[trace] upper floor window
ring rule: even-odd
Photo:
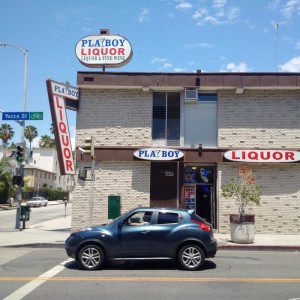
[[[200,143],[205,147],[217,147],[217,93],[198,93],[198,102],[191,104],[186,104],[184,108],[184,146],[191,147],[197,147]]]
[[[180,146],[180,93],[176,92],[153,92],[153,112],[152,137],[153,145],[158,146]]]

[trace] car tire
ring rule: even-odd
[[[105,255],[102,249],[99,247],[95,245],[86,245],[81,249],[79,253],[78,260],[80,264],[84,269],[89,270],[94,270],[103,268],[105,261]]]
[[[44,206],[45,206],[46,208],[47,204],[46,202]]]
[[[190,244],[183,246],[180,250],[178,254],[178,263],[182,269],[187,270],[194,271],[192,270],[197,270],[201,267],[205,260],[205,256],[203,251],[199,246],[191,244]]]

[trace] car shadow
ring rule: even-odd
[[[143,260],[139,261],[119,261],[107,262],[103,270],[180,270],[176,262],[171,260]],[[198,271],[198,272],[216,269],[216,264],[209,260],[205,260],[202,266]],[[65,268],[69,269],[87,271],[80,266],[80,264],[75,261],[72,261],[65,264]],[[94,271],[99,271],[98,269]],[[184,271],[186,270],[181,270]]]

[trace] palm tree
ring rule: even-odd
[[[11,140],[13,138],[14,134],[13,128],[8,124],[4,123],[5,124],[1,124],[0,129],[0,138],[2,139],[2,143],[4,147],[6,147],[8,143],[8,140]]]
[[[36,127],[30,125],[26,127],[24,132],[24,136],[28,141],[29,139],[30,146],[30,150],[31,148],[31,144],[34,139],[38,136],[38,132]]]
[[[54,130],[53,123],[51,123],[50,128],[50,132],[53,136],[54,134]]]
[[[48,135],[45,135],[41,136],[41,138],[39,142],[39,147],[44,148],[55,148],[55,140],[49,136]]]

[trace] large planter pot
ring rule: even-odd
[[[255,231],[255,216],[253,215],[245,215],[243,216],[235,214],[231,214],[230,217],[230,227],[231,241],[242,244],[248,244],[253,243],[254,239]]]

